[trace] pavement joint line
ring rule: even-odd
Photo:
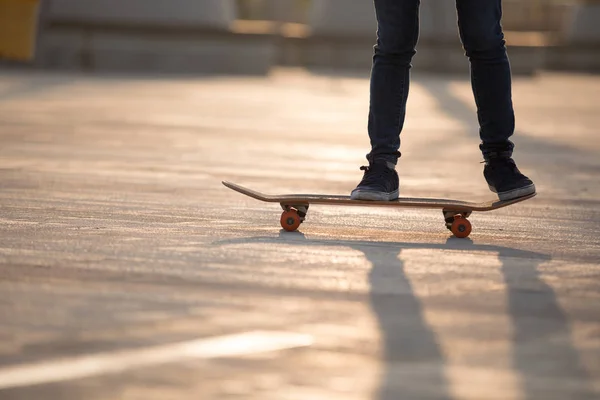
[[[313,344],[313,339],[311,335],[290,332],[276,331],[250,331],[242,333],[194,340],[130,350],[92,354],[0,368],[0,390],[10,388],[29,386],[84,378],[101,375],[121,373],[138,368],[146,367],[195,359],[208,359],[240,356],[278,351],[309,346]]]

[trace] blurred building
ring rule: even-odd
[[[100,71],[104,70],[207,73],[267,73],[274,65],[292,65],[336,69],[358,69],[367,70],[370,66],[376,28],[372,0],[342,0],[45,0],[41,18],[43,30],[39,41],[36,63],[43,68],[66,68]],[[516,73],[531,73],[544,69],[600,71],[600,0],[504,0],[504,24],[512,65]],[[421,33],[418,51],[413,63],[420,69],[439,71],[465,71],[468,67],[458,38],[454,2],[447,0],[426,0],[421,5]]]

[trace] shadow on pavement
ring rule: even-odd
[[[593,399],[589,377],[582,365],[579,354],[571,341],[571,330],[569,320],[559,304],[554,290],[541,279],[538,269],[539,265],[552,259],[550,255],[493,245],[475,244],[469,239],[457,239],[453,237],[441,244],[308,239],[300,232],[289,233],[282,230],[279,237],[257,237],[226,240],[214,243],[218,245],[257,243],[308,246],[326,246],[351,248],[362,252],[372,265],[369,275],[370,289],[370,304],[382,334],[384,369],[375,399],[388,400],[401,398],[412,399],[453,399],[446,375],[446,362],[436,334],[428,324],[424,316],[423,304],[413,289],[400,256],[405,249],[455,250],[473,252],[496,252],[501,265],[501,270],[507,289],[508,314],[513,330],[511,353],[512,365],[525,399]],[[390,292],[390,286],[404,289],[400,292]],[[560,382],[570,382],[566,386]]]

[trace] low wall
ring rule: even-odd
[[[236,0],[47,0],[43,4],[43,28],[37,48],[36,65],[47,68],[65,68],[95,71],[111,70],[118,71],[264,74],[277,64],[335,69],[370,69],[374,44],[376,40],[376,23],[372,1],[313,0],[310,9],[290,0],[264,0],[261,4],[264,12],[252,15],[269,17],[276,21],[239,21]],[[545,31],[529,32],[509,29],[518,25],[520,20],[511,16],[505,33],[514,74],[530,74],[544,68],[572,70],[600,71],[600,0],[582,0],[579,4],[564,11],[562,23],[557,22],[557,16],[553,15],[553,32]],[[413,61],[415,68],[422,70],[463,73],[468,70],[468,63],[458,37],[454,2],[446,0],[428,0],[421,3],[420,18],[421,28],[417,54]],[[507,15],[515,14],[518,2],[507,1],[505,11]],[[303,20],[307,23],[288,23]]]
[[[90,1],[76,0],[50,0],[50,8],[48,12],[48,17],[51,21],[55,20],[64,21],[76,21],[82,23],[98,23],[179,27],[183,26],[214,29],[227,30],[232,22],[236,19],[236,8],[233,0],[94,0]]]
[[[70,0],[52,0],[45,16],[45,30],[38,47],[37,64],[45,68],[78,69],[93,71],[126,71],[192,73],[221,73],[266,74],[276,61],[276,41],[273,32],[238,32],[233,27],[237,18],[234,0],[96,0],[92,1]]]

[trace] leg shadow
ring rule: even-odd
[[[519,375],[525,399],[598,399],[598,393],[594,394],[591,387],[589,375],[583,366],[579,353],[572,342],[572,331],[569,319],[559,303],[555,291],[541,279],[539,271],[540,260],[532,259],[520,259],[516,262],[509,257],[504,257],[502,250],[498,255],[502,263],[501,269],[507,288],[508,311],[513,327],[512,363],[514,369]]]
[[[569,320],[559,304],[555,291],[540,278],[538,269],[541,259],[528,257],[518,258],[519,262],[515,264],[514,250],[505,248],[498,248],[498,255],[502,265],[502,270],[508,293],[508,309],[514,328],[513,347],[513,366],[522,378],[522,387],[526,399],[577,399],[600,398],[600,395],[592,393],[589,376],[583,367],[578,353],[571,340],[571,329]],[[585,167],[585,160],[596,159],[589,152],[574,148],[561,143],[554,143],[517,131],[514,138],[518,143],[518,158],[535,167],[536,179],[555,181],[555,176],[563,174],[566,167],[572,170],[580,170]],[[478,136],[478,125],[475,112],[454,95],[448,83],[443,80],[424,80],[419,80],[419,84],[428,91],[446,113],[466,124],[472,136]],[[574,182],[570,192],[575,192],[590,183],[586,180],[593,175],[584,175],[580,182]],[[571,383],[567,386],[557,384],[561,379]]]
[[[411,283],[405,273],[404,264],[399,257],[399,247],[378,247],[353,244],[349,246],[363,253],[372,266],[369,273],[370,293],[370,305],[381,332],[383,345],[382,355],[384,366],[376,398],[380,400],[413,399],[450,399],[448,392],[448,384],[444,375],[445,361],[435,333],[425,320],[423,306],[420,300],[415,294]]]
[[[368,242],[360,241],[307,239],[302,233],[289,233],[282,231],[279,238],[269,237],[247,238],[217,242],[218,245],[258,242],[271,243],[282,243],[305,246],[337,246],[355,249],[363,253],[372,266],[369,272],[370,292],[370,304],[382,335],[384,368],[376,396],[378,400],[401,399],[451,399],[448,380],[445,375],[445,360],[436,335],[424,317],[424,308],[405,272],[405,266],[400,257],[403,249],[441,249],[496,253],[501,264],[501,271],[507,287],[508,314],[512,322],[513,330],[511,357],[514,369],[520,379],[521,391],[526,399],[590,399],[597,398],[591,387],[589,374],[583,368],[579,354],[571,339],[571,328],[567,315],[560,306],[555,291],[540,278],[539,265],[552,259],[550,255],[499,246],[474,244],[471,240],[449,238],[446,243],[435,244],[425,243]]]

